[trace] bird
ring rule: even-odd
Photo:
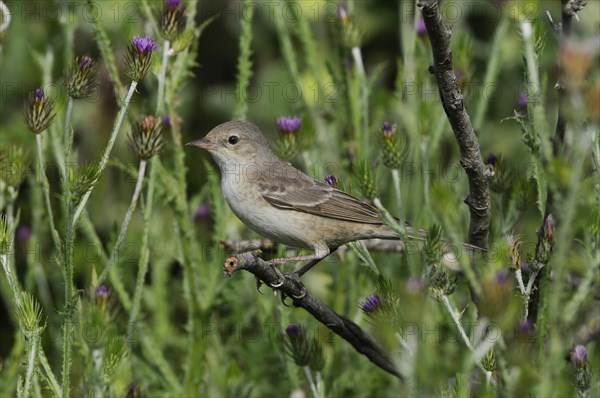
[[[376,208],[361,200],[324,182],[311,177],[278,157],[273,151],[268,140],[256,125],[247,121],[235,120],[223,123],[215,127],[203,138],[190,142],[186,145],[201,148],[208,151],[220,169],[222,193],[233,213],[248,227],[261,235],[284,245],[312,250],[312,254],[273,259],[269,262],[274,265],[301,261],[310,261],[294,274],[300,276],[345,243],[372,238],[387,239],[400,239],[399,234],[385,224]],[[408,227],[409,236],[414,235],[412,228]],[[416,234],[423,237],[423,232]]]

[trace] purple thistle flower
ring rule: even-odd
[[[395,125],[388,121],[384,121],[382,125],[382,130],[384,137],[384,138],[389,139],[391,138],[396,129]]]
[[[572,362],[573,360],[574,365],[580,368],[582,368],[586,366],[587,358],[587,353],[585,347],[582,345],[577,345],[573,350],[571,354]]]
[[[195,216],[197,220],[202,220],[207,218],[210,214],[210,207],[205,203],[201,203],[198,207],[196,211],[196,216]]]
[[[518,323],[517,330],[519,334],[527,334],[527,335],[531,333],[533,328],[532,323],[528,320],[524,319],[526,320],[522,320]]]
[[[34,90],[34,92],[30,95],[26,104],[25,103],[24,115],[26,124],[31,131],[38,134],[45,130],[49,125],[55,116],[54,109],[54,101],[51,99],[46,97],[43,89],[41,87]]]
[[[300,328],[298,325],[294,324],[289,324],[286,328],[286,334],[291,338],[297,337],[298,336],[300,332]]]
[[[89,69],[93,64],[93,59],[90,57],[86,55],[79,60],[79,64],[82,69]]]
[[[128,387],[127,393],[126,396],[128,398],[138,398],[139,396],[139,392],[137,387],[136,384],[132,383],[130,383]]]
[[[32,231],[30,227],[26,225],[23,225],[18,228],[16,235],[17,235],[17,239],[21,242],[25,242],[25,243],[29,241],[32,235]]]
[[[495,276],[495,282],[500,285],[507,283],[509,279],[509,272],[506,270],[501,270],[497,272]]]
[[[496,155],[490,153],[487,158],[487,164],[492,166],[493,168],[497,163],[498,159]]]
[[[179,7],[180,3],[180,0],[167,0],[166,4],[168,8],[172,9],[175,8]]]
[[[340,21],[343,26],[347,25],[349,21],[349,18],[347,10],[345,6],[343,5],[339,5],[338,10],[338,17]]]
[[[325,180],[326,183],[333,187],[335,187],[337,183],[337,180],[335,176],[333,175],[327,175],[324,180]]]
[[[96,290],[96,299],[103,301],[107,299],[109,294],[109,290],[107,286],[103,284],[99,286],[98,286]]]
[[[521,107],[527,107],[528,103],[528,99],[527,94],[525,91],[521,91],[519,95],[519,97],[518,102]]]
[[[281,117],[277,119],[277,124],[278,128],[281,132],[286,133],[292,134],[296,132],[300,128],[301,124],[301,119],[297,117]]]
[[[419,36],[424,36],[427,32],[426,26],[424,21],[422,17],[418,22],[416,27],[416,31]]]
[[[34,100],[37,102],[44,100],[45,96],[44,91],[41,87],[39,88],[37,88],[34,92]]]
[[[365,314],[369,314],[373,313],[379,309],[381,305],[381,301],[379,295],[375,293],[374,293],[361,302],[359,306],[360,308]]]
[[[162,128],[163,127],[167,129],[171,127],[171,118],[168,116],[164,116],[161,121]]]
[[[145,37],[137,36],[133,38],[133,43],[139,52],[143,54],[147,54],[158,49],[157,45],[153,39],[149,37]]]

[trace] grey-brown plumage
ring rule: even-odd
[[[273,241],[296,247],[301,247],[314,250],[314,255],[292,257],[275,261],[280,262],[321,259],[341,245],[352,241],[373,238],[395,239],[399,236],[383,223],[374,207],[323,182],[310,177],[277,157],[273,152],[266,138],[254,124],[244,121],[230,121],[215,127],[205,138],[187,144],[208,150],[221,170],[221,186],[225,199],[234,213],[250,228]]]

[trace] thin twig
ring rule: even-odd
[[[137,81],[132,81],[130,85],[129,90],[122,105],[118,115],[108,143],[101,158],[98,171],[98,178],[100,177],[108,162],[111,151],[125,116],[127,109],[138,83]],[[73,218],[71,222],[73,226],[76,224],[90,196],[92,191],[96,184],[87,192],[85,194],[81,200],[76,210]]]
[[[321,323],[348,342],[359,352],[380,368],[401,379],[402,377],[389,356],[377,342],[354,322],[336,313],[329,307],[309,294],[299,285],[289,278],[280,279],[280,274],[270,265],[260,258],[260,251],[252,251],[239,254],[226,259],[224,267],[225,275],[229,276],[240,270],[245,270],[255,275],[261,282],[271,286],[276,285],[281,282],[281,286],[277,288],[283,296],[291,298],[293,305],[302,308],[311,314]]]
[[[51,235],[57,252],[60,252],[61,248],[60,239],[57,231],[55,227],[54,218],[51,205],[50,198],[49,184],[45,174],[44,165],[41,136],[41,134],[36,134],[36,143],[37,153],[39,172],[39,178],[43,189],[45,201],[46,209]]]
[[[102,273],[98,278],[94,287],[93,291],[105,280],[110,270],[116,261],[119,249],[126,234],[130,220],[135,209],[141,192],[143,180],[144,179],[147,162],[146,160],[140,160],[138,175],[138,177],[132,198],[120,228],[119,234],[111,252],[110,257],[105,268]]]

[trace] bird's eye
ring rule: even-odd
[[[238,136],[234,135],[230,135],[228,139],[229,144],[233,145],[237,144],[238,140]]]

